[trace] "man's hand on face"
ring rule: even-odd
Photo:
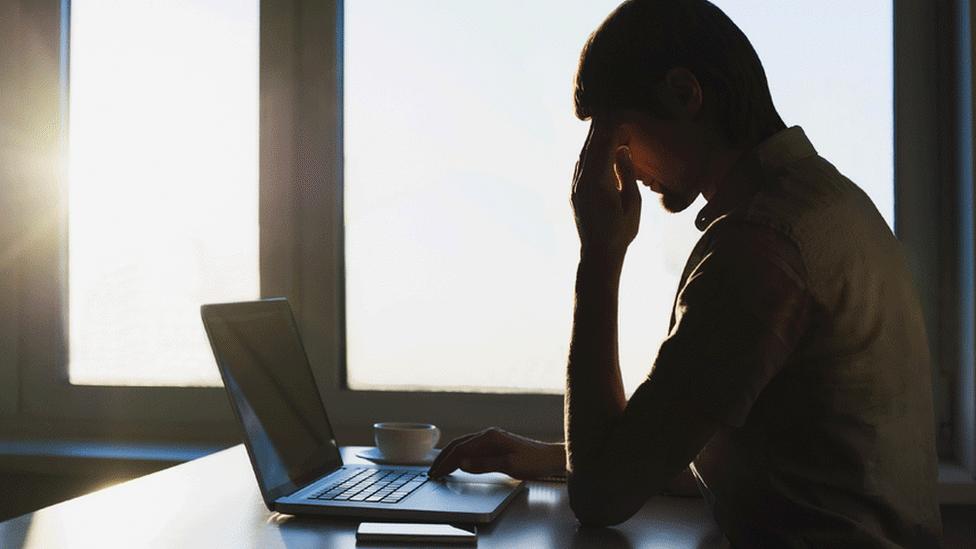
[[[629,147],[620,144],[613,125],[608,122],[594,120],[576,166],[571,199],[583,252],[622,258],[628,246],[638,233],[641,207],[641,198],[635,177]]]
[[[443,449],[429,469],[428,475],[436,480],[458,469],[471,473],[502,472],[518,479],[531,479],[565,474],[565,446],[560,443],[548,443],[527,438],[496,428],[490,428],[483,431],[462,436],[454,440]]]

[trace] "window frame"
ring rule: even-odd
[[[260,249],[261,295],[289,297],[304,337],[309,358],[339,438],[345,444],[369,443],[371,422],[390,419],[430,421],[440,424],[447,437],[493,425],[550,440],[562,439],[562,396],[549,394],[353,391],[345,381],[342,191],[342,0],[263,0],[260,9]],[[20,102],[0,103],[0,116],[8,118],[29,107],[29,116],[16,131],[33,136],[31,153],[60,168],[23,177],[7,162],[0,163],[0,177],[26,182],[10,200],[0,202],[0,250],[26,240],[10,263],[0,264],[0,311],[16,311],[0,317],[0,434],[94,436],[122,439],[233,439],[238,431],[221,388],[121,387],[69,386],[66,374],[65,296],[59,274],[64,270],[64,174],[60,166],[64,148],[65,47],[68,0],[1,0],[4,10],[15,14],[12,36],[22,47],[0,49],[0,63],[25,54],[32,58],[11,80]],[[944,4],[913,0],[893,0],[896,234],[904,242],[919,288],[932,340],[933,362],[955,377],[952,419],[956,428],[952,460],[971,480],[976,477],[976,412],[973,405],[973,267],[957,258],[973,254],[972,211],[951,200],[972,185],[972,138],[954,118],[960,111],[972,114],[972,84],[952,108],[937,107],[969,80],[957,76],[972,73],[971,25],[952,25],[955,33],[947,38],[941,27],[971,13],[961,0]],[[951,63],[936,68],[929,60],[942,58],[953,40],[962,38],[970,53],[954,51]],[[902,182],[931,180],[937,173],[941,192]],[[33,219],[49,220],[27,235]],[[2,141],[0,155],[13,154]]]
[[[973,257],[973,152],[972,125],[960,121],[964,117],[972,120],[974,98],[972,84],[973,60],[972,11],[967,1],[929,2],[914,0],[893,0],[894,86],[895,232],[903,244],[916,281],[929,335],[935,388],[941,397],[936,403],[936,415],[941,418],[939,433],[942,470],[971,485],[976,478],[976,421],[973,343],[976,325],[973,315],[974,284]]]

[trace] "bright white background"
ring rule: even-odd
[[[587,36],[618,3],[605,0],[497,0],[490,2],[456,2],[432,0],[350,0],[345,3],[344,109],[347,336],[348,379],[353,388],[408,388],[561,392],[568,348],[578,244],[568,199],[571,173],[588,126],[573,117],[572,83],[580,50]],[[717,2],[751,39],[765,66],[775,102],[787,125],[802,125],[820,153],[869,193],[887,220],[893,222],[891,1],[729,0]],[[646,193],[641,232],[629,252],[622,280],[620,314],[620,361],[628,394],[647,374],[667,326],[680,269],[698,234],[692,223],[701,201],[679,216],[664,213],[654,196]]]
[[[69,380],[76,384],[145,385],[219,385],[219,376],[198,314],[201,303],[258,298],[259,293],[258,240],[258,0],[75,0],[71,1],[69,132],[70,162],[68,184]]]

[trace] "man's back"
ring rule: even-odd
[[[700,479],[715,498],[715,514],[733,543],[748,546],[938,546],[940,523],[934,489],[936,470],[929,359],[921,311],[900,246],[867,196],[816,153],[798,127],[775,134],[757,149],[759,190],[710,223],[686,268],[686,279],[694,276],[697,264],[739,226],[747,225],[772,234],[798,284],[807,302],[790,353],[777,372],[768,372],[738,416],[717,417],[729,426],[720,430],[695,462]],[[762,301],[762,295],[743,295],[742,299]]]

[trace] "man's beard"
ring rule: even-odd
[[[697,193],[688,193],[684,194],[666,190],[662,190],[661,197],[661,203],[665,210],[671,213],[678,213],[686,209],[694,202],[697,197]]]

